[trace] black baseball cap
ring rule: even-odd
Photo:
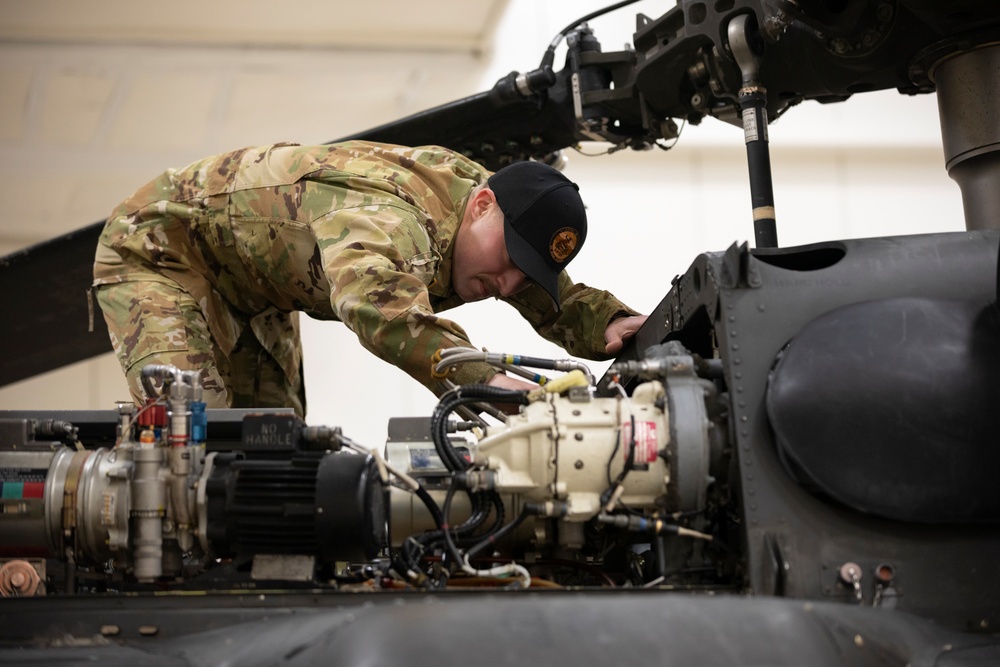
[[[554,168],[540,162],[526,161],[505,166],[492,175],[487,182],[504,214],[504,235],[507,251],[515,266],[550,295],[558,312],[560,306],[558,283],[558,275],[578,253],[586,238],[587,230],[586,212],[576,184]]]

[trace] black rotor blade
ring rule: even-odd
[[[92,270],[97,242],[104,223],[100,222],[12,254],[0,259],[0,314],[5,318],[0,334],[0,345],[6,354],[0,369],[0,386],[5,385],[108,352],[112,350],[105,322],[99,310],[93,313],[93,332],[89,332],[91,311],[88,307],[88,288],[92,281]]]

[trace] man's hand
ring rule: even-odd
[[[634,316],[622,317],[614,320],[609,324],[604,334],[604,338],[606,342],[606,352],[609,354],[616,354],[621,350],[625,342],[634,335],[647,319],[647,315],[636,315]]]
[[[537,384],[532,383],[509,376],[503,373],[496,373],[487,383],[487,385],[504,389],[508,389],[520,391],[528,391],[539,388]],[[505,413],[512,415],[517,415],[521,407],[517,404],[511,403],[496,403],[495,406]]]
[[[486,383],[490,386],[507,389],[522,391],[529,391],[538,388],[537,384],[532,383],[509,376],[503,373],[497,373]]]

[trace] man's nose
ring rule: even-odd
[[[508,297],[513,295],[521,291],[527,287],[529,282],[525,274],[516,268],[511,268],[498,276],[498,288],[501,296]]]

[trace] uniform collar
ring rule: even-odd
[[[454,295],[451,279],[455,243],[457,235],[471,192],[471,187],[470,191],[458,205],[454,214],[441,221],[436,221],[436,226],[433,234],[441,255],[441,259],[434,279],[428,287],[429,293],[442,299],[446,299]]]

